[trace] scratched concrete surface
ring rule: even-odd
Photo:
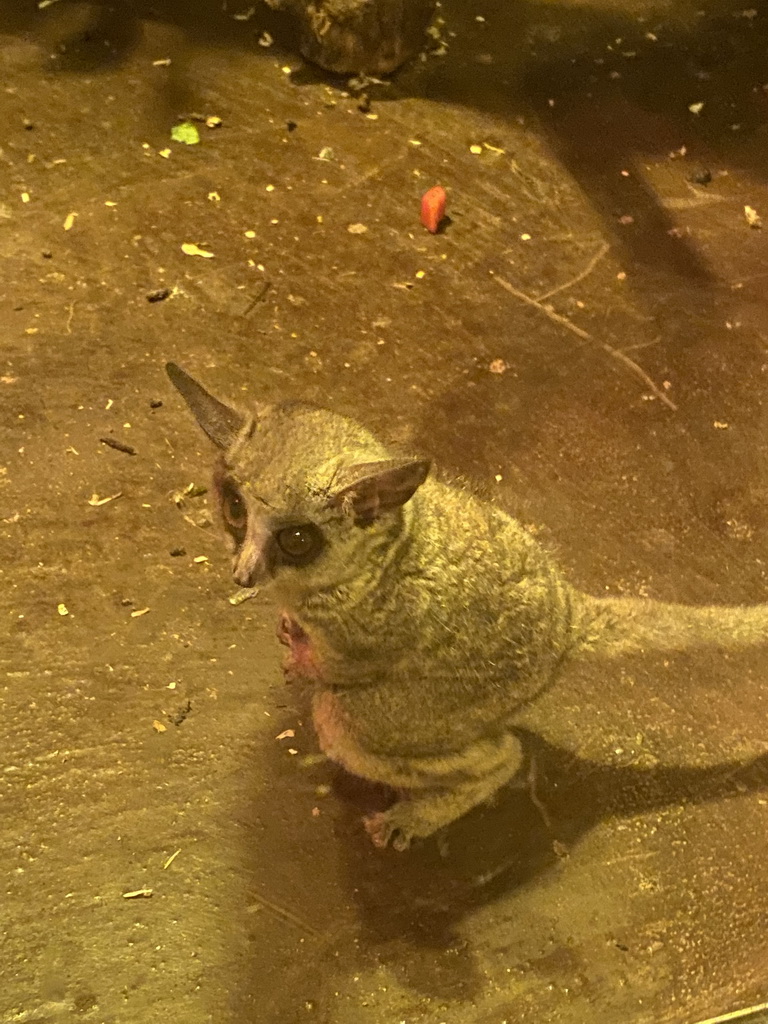
[[[537,769],[535,796],[517,790],[406,856],[373,851],[358,825],[368,794],[311,760],[316,747],[302,707],[282,685],[268,601],[230,605],[227,556],[208,520],[207,496],[173,495],[207,480],[210,453],[160,371],[172,357],[232,398],[305,398],[351,413],[476,481],[540,533],[583,587],[686,601],[758,602],[766,597],[768,469],[764,396],[768,348],[768,232],[747,225],[745,205],[768,217],[766,13],[728,7],[445,2],[442,52],[367,90],[370,103],[317,75],[290,52],[290,30],[268,11],[159,0],[107,8],[6,0],[0,11],[0,570],[1,640],[0,1022],[319,1024],[683,1024],[768,1000],[768,811],[766,655],[639,661],[571,676],[525,719]],[[438,180],[450,190],[450,228],[434,238],[418,226],[418,196]],[[170,142],[170,126],[185,112],[222,118],[193,148]],[[214,258],[184,255],[181,244],[194,242]],[[106,446],[102,437],[133,446],[135,456]],[[265,28],[278,43],[257,45]]]

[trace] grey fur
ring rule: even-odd
[[[279,637],[290,649],[285,668],[289,678],[311,683],[314,722],[323,751],[350,771],[404,792],[388,811],[367,817],[365,825],[375,845],[405,849],[413,837],[430,835],[491,796],[520,772],[524,757],[514,730],[515,714],[555,681],[564,664],[575,657],[710,646],[729,650],[764,643],[768,635],[768,604],[750,608],[688,607],[639,599],[593,598],[572,588],[543,547],[515,520],[495,505],[427,476],[428,462],[397,458],[357,423],[328,411],[296,403],[259,408],[258,416],[222,415],[222,405],[176,366],[168,372],[202,427],[224,449],[215,473],[216,489],[233,548],[235,580],[245,586],[267,581],[283,611]],[[311,523],[325,541],[309,565],[289,565],[277,542],[281,530]]]

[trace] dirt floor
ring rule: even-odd
[[[1,642],[0,1021],[219,1024],[685,1024],[768,1000],[768,761],[766,655],[641,661],[571,676],[526,716],[539,776],[536,798],[519,789],[406,855],[373,850],[360,827],[361,807],[373,798],[312,757],[318,750],[303,709],[283,685],[268,597],[233,605],[228,559],[206,503],[211,452],[161,370],[173,358],[230,400],[305,398],[353,415],[477,482],[540,534],[583,588],[694,602],[764,601],[768,552],[768,446],[764,397],[768,350],[768,11],[730,6],[445,2],[432,54],[384,85],[323,79],[293,54],[289,28],[271,11],[233,2],[84,5],[5,0],[0,11],[0,603],[8,629]],[[438,181],[448,189],[450,225],[434,237],[418,224],[419,196]],[[170,139],[179,116],[220,117],[191,147]],[[748,225],[745,206],[766,217],[766,230]],[[184,242],[214,255],[187,255]]]

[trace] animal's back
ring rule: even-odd
[[[381,653],[380,672],[376,685],[359,690],[352,686],[342,699],[368,749],[416,754],[461,747],[471,740],[503,728],[518,708],[550,684],[573,641],[573,593],[534,538],[505,512],[453,486],[430,480],[414,497],[409,536],[398,563],[391,566],[369,598],[371,608],[357,607],[359,628]]]

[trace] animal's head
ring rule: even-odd
[[[212,396],[186,372],[170,362],[165,369],[203,430],[220,451],[214,474],[214,488],[219,511],[233,551],[233,577],[240,586],[248,587],[274,580],[288,592],[338,586],[364,574],[376,549],[391,543],[402,529],[404,507],[428,476],[429,461],[394,457],[361,426],[343,417],[309,405],[290,403],[258,407],[249,413],[240,413]]]

